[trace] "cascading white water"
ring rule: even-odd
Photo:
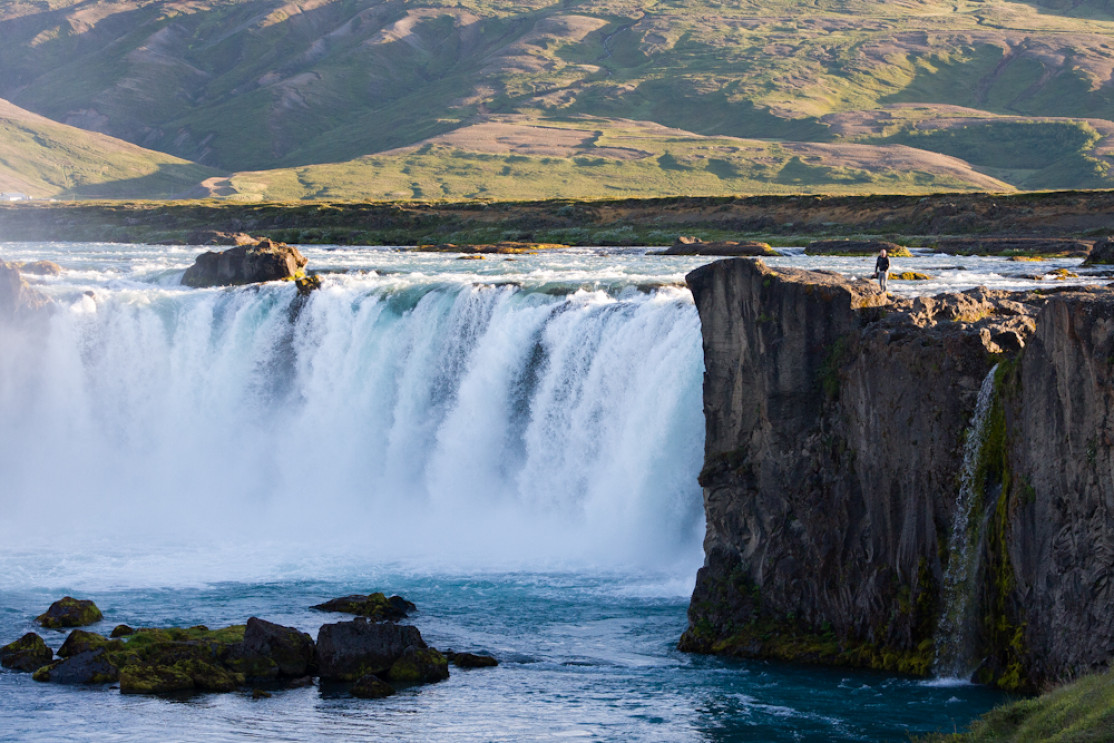
[[[0,373],[0,462],[6,530],[15,540],[56,535],[74,539],[288,541],[303,545],[350,545],[364,556],[473,563],[651,564],[698,552],[702,505],[695,479],[702,458],[701,353],[698,316],[685,289],[551,292],[463,282],[373,283],[339,275],[327,281],[292,322],[291,285],[271,285],[233,290],[123,289],[81,299],[55,317],[46,336],[2,329]]]
[[[974,672],[978,662],[974,656],[975,622],[975,587],[979,566],[980,549],[986,521],[979,517],[982,504],[975,478],[979,458],[986,436],[986,421],[993,399],[996,364],[983,380],[967,432],[958,494],[948,549],[949,559],[943,586],[943,607],[936,632],[934,670],[937,677],[968,680]]]

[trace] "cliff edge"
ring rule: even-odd
[[[886,299],[871,283],[830,273],[766,267],[760,260],[735,259],[703,266],[687,276],[701,317],[705,358],[706,459],[701,478],[706,512],[705,566],[698,573],[682,650],[862,666],[925,675],[933,672],[948,565],[956,560],[952,538],[969,426],[983,382],[994,371],[993,396],[972,476],[976,496],[970,531],[973,657],[980,680],[1023,690],[1106,664],[1114,644],[1114,616],[1108,611],[1114,555],[1114,434],[1111,430],[1114,291],[1092,288],[1047,294],[979,290],[914,299]]]

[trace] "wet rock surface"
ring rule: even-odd
[[[350,692],[357,697],[377,698],[394,693],[392,683],[410,686],[448,679],[448,658],[425,643],[417,627],[363,618],[321,626],[317,642],[307,633],[253,616],[245,623],[213,630],[203,626],[135,629],[118,624],[111,638],[82,629],[72,629],[58,652],[58,659],[40,636],[32,632],[0,649],[0,663],[17,671],[32,672],[34,681],[63,684],[106,684],[118,682],[121,693],[165,695],[253,690],[255,699],[269,694],[261,688],[289,688],[311,684],[316,675],[329,684],[355,682]],[[382,593],[344,597],[387,608],[398,616],[415,610],[414,604],[399,596],[385,597]],[[91,604],[67,597],[51,606],[56,615],[77,613],[86,619]]]

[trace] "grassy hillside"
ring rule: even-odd
[[[110,0],[21,0],[0,6],[0,96],[46,116],[243,176],[213,185],[214,195],[351,198],[520,194],[503,170],[556,173],[562,196],[637,193],[705,193],[1013,188],[1098,188],[1114,186],[1110,163],[1114,141],[1114,7],[1106,0],[1008,2],[1003,0],[555,0]],[[590,143],[575,155],[521,153],[498,137],[476,140],[509,121],[556,127],[587,120],[607,134],[620,121],[672,129],[671,142],[646,145],[649,158],[610,157]],[[672,168],[670,158],[696,158],[711,140],[732,148],[721,165]],[[908,152],[908,147],[963,160],[966,165]],[[576,157],[602,157],[602,165],[586,166]],[[463,133],[469,145],[445,143]]]
[[[975,722],[968,733],[936,736],[918,739],[922,743],[1106,743],[1114,739],[1114,673],[1088,676],[1047,693],[1037,698],[1023,700],[994,709]]]
[[[952,190],[1011,191],[1005,182],[981,174],[961,160],[907,147],[820,143],[816,144],[701,136],[679,130],[621,120],[581,119],[537,121],[508,117],[454,131],[421,144],[343,163],[239,174],[220,183],[219,195],[255,200],[282,201],[310,197],[342,201],[357,193],[360,199],[511,199],[635,197],[661,195],[765,194],[815,192],[866,193],[884,192],[925,193]]]
[[[150,198],[171,198],[199,194],[198,184],[204,179],[216,175],[217,171],[99,134],[60,124],[30,113],[0,99],[0,192],[20,192],[39,198],[57,197],[110,198],[140,194]]]

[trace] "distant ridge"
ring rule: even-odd
[[[283,3],[272,0],[55,0],[47,7],[27,1],[0,8],[0,96],[52,120],[98,132],[211,169],[193,179],[194,193],[241,199],[300,199],[584,197],[668,194],[926,192],[936,190],[1021,190],[1114,187],[1109,161],[1114,151],[1114,7],[1106,0],[1010,2],[1002,0],[770,0],[655,2],[640,0],[423,0],[311,0]],[[27,152],[8,177],[72,190],[32,149],[8,142],[7,129],[0,139]],[[118,195],[139,196],[148,183],[118,177]],[[174,183],[195,172],[168,168],[160,171]],[[551,153],[544,142],[546,133],[559,135]],[[615,140],[641,138],[633,148]]]

